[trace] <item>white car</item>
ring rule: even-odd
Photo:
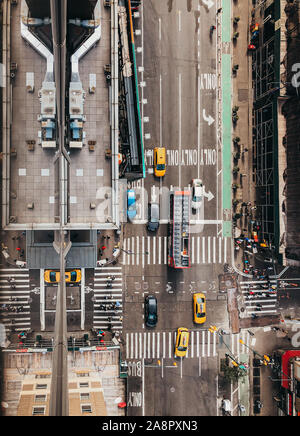
[[[193,179],[192,182],[192,204],[191,202],[192,209],[197,210],[202,206],[203,200],[203,184],[201,179]]]

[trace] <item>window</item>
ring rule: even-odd
[[[45,406],[41,406],[39,407],[33,407],[32,415],[45,415]]]
[[[91,405],[81,405],[81,409],[82,413],[92,413],[92,410]]]
[[[36,389],[47,389],[47,384],[37,384],[36,387]]]
[[[89,377],[89,372],[84,372],[82,373],[77,373],[77,377]]]
[[[36,395],[35,398],[35,402],[46,402],[46,395],[42,394],[44,395]]]
[[[89,383],[87,382],[80,382],[79,385],[80,388],[88,388],[89,387]]]
[[[43,379],[50,378],[50,374],[36,374],[35,378],[38,379]]]
[[[85,401],[90,399],[90,394],[88,393],[80,393],[80,400],[85,400]]]

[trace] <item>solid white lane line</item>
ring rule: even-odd
[[[178,77],[179,89],[179,157],[180,155],[179,162],[179,188],[181,188],[181,160],[182,134],[182,106],[181,95],[182,91],[181,74],[180,72]]]
[[[162,76],[160,73],[160,146],[163,147],[163,145],[162,140],[163,142],[162,135]]]

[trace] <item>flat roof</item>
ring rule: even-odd
[[[42,113],[38,94],[46,75],[46,61],[22,38],[20,24],[21,6],[19,2],[11,11],[11,61],[17,63],[17,70],[12,83],[12,107],[11,148],[16,149],[16,155],[10,157],[8,190],[10,190],[8,219],[14,217],[6,227],[7,229],[26,228],[54,228],[59,226],[55,219],[55,159],[56,149],[43,149],[39,143],[38,133],[41,129],[41,124],[37,117]],[[109,92],[104,73],[104,66],[111,63],[110,35],[111,31],[110,9],[101,7],[101,40],[79,61],[79,73],[86,96],[84,107],[85,122],[83,126],[86,137],[83,149],[69,149],[70,163],[69,187],[70,211],[70,228],[82,228],[107,226],[107,216],[111,216],[111,196],[109,194],[105,209],[96,195],[100,193],[103,198],[103,187],[112,188],[112,159],[105,159],[105,150],[111,148]],[[28,92],[26,88],[26,73],[34,73],[34,92]],[[89,93],[90,81],[90,74],[96,75],[96,88],[94,93]],[[34,150],[29,151],[27,141],[35,141]],[[89,141],[96,142],[94,152],[89,149]],[[32,202],[34,208],[27,208]],[[92,209],[91,204],[97,207]]]

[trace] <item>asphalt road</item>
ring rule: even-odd
[[[126,339],[126,359],[129,363],[128,394],[128,415],[162,416],[179,415],[196,416],[217,414],[217,339],[207,331],[210,324],[226,325],[228,321],[226,302],[218,292],[218,275],[223,272],[223,264],[230,261],[230,242],[222,237],[221,182],[222,157],[217,146],[216,52],[217,48],[216,33],[210,34],[210,26],[216,22],[216,4],[209,9],[199,0],[188,1],[178,0],[171,1],[149,0],[140,8],[140,17],[135,22],[135,28],[141,30],[141,34],[136,36],[135,45],[143,50],[137,52],[140,86],[147,176],[145,180],[129,185],[137,190],[138,215],[135,223],[127,223],[124,231],[123,262],[126,276],[124,311],[124,335]],[[167,242],[168,194],[170,187],[188,188],[193,178],[201,178],[207,194],[212,192],[212,199],[206,198],[200,212],[191,216],[192,232],[190,243],[192,268],[183,272],[170,269],[167,265]],[[192,295],[196,290],[207,294],[207,323],[203,326],[194,326],[192,318]],[[181,326],[189,328],[191,332],[189,355],[181,361],[174,360],[174,346],[176,329]],[[144,297],[150,294],[156,295],[158,302],[158,324],[152,332],[144,326]],[[149,201],[159,201],[161,210],[161,224],[157,234],[151,234],[146,231],[147,205]],[[153,150],[155,146],[167,147],[167,171],[164,179],[156,179],[153,174]]]

